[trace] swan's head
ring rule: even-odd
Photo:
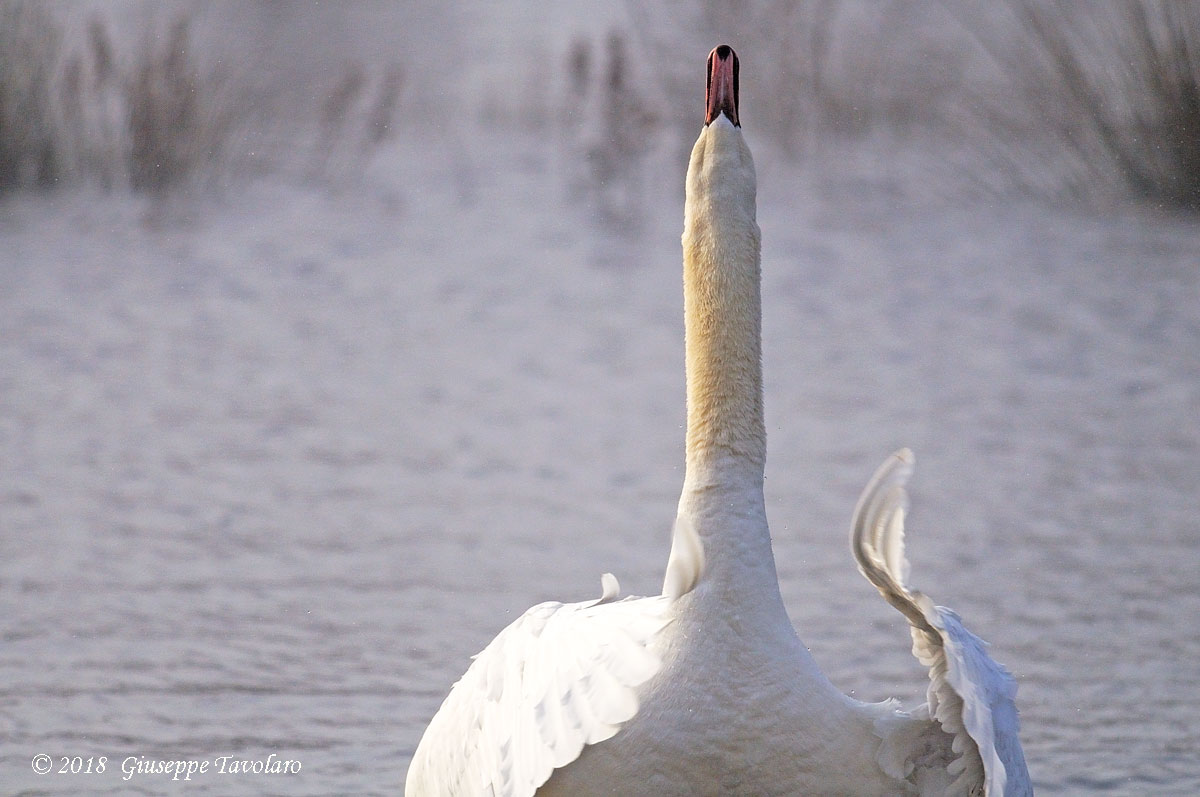
[[[706,113],[705,126],[709,125],[722,114],[736,127],[740,127],[738,115],[739,71],[739,62],[736,53],[727,45],[719,45],[710,52],[707,65],[708,77],[706,96]]]
[[[696,244],[711,234],[727,241],[749,236],[757,237],[757,227],[754,223],[756,182],[753,160],[742,135],[738,112],[739,89],[738,84],[739,60],[733,49],[727,45],[719,45],[708,56],[705,124],[692,151],[686,182],[685,231],[689,229]]]

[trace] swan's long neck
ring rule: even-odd
[[[688,172],[683,241],[687,396],[686,462],[688,482],[694,486],[705,484],[761,495],[765,458],[765,437],[762,392],[761,343],[760,236],[755,217],[755,174],[750,154],[739,130],[722,117],[705,128],[694,148]]]
[[[747,615],[790,630],[779,595],[763,496],[765,449],[761,358],[760,234],[755,218],[755,175],[751,157],[738,128],[722,115],[706,126],[695,146],[688,171],[683,235],[687,398],[686,474],[664,592],[679,595],[704,580],[714,587],[704,594],[721,596],[722,605],[754,607]]]

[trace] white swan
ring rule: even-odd
[[[892,457],[871,480],[854,514],[852,545],[863,574],[911,621],[915,655],[930,668],[929,704],[909,715],[892,703],[865,704],[843,695],[826,679],[795,633],[781,601],[765,513],[763,487],[765,451],[760,354],[760,246],[755,214],[756,175],[738,121],[738,59],[723,45],[709,54],[706,122],[692,153],[686,184],[684,254],[687,396],[686,472],[662,596],[617,600],[616,580],[605,574],[601,599],[584,604],[540,603],[504,630],[474,661],[433,718],[416,751],[405,783],[408,795],[774,794],[961,794],[1022,795],[1033,793],[1017,736],[1014,683],[952,613],[906,587],[903,546],[904,484],[913,463],[907,450]]]

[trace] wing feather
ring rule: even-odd
[[[955,779],[948,793],[977,794],[1010,797],[1032,796],[1032,787],[1018,735],[1019,725],[1015,703],[1016,682],[1007,671],[987,654],[987,643],[966,629],[954,611],[936,605],[926,596],[908,586],[909,565],[904,550],[904,518],[909,504],[905,485],[913,470],[914,457],[906,448],[891,456],[876,472],[857,503],[852,529],[852,547],[861,572],[880,592],[887,601],[909,619],[915,657],[929,669],[928,712],[952,738],[952,749],[957,756],[945,769]]]
[[[456,683],[428,727],[416,751],[406,781],[406,795],[492,795],[514,797],[533,794],[549,778],[553,770],[576,760],[585,745],[597,743],[613,736],[638,710],[637,688],[652,678],[662,664],[650,645],[658,632],[670,622],[668,597],[616,599],[617,582],[606,574],[601,600],[575,604],[545,603],[533,607],[502,631],[474,660],[462,678]]]

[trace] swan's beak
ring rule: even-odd
[[[708,77],[706,97],[707,111],[705,125],[712,123],[722,112],[736,126],[740,127],[738,116],[738,83],[739,61],[732,48],[727,45],[720,45],[712,50],[708,58]]]

